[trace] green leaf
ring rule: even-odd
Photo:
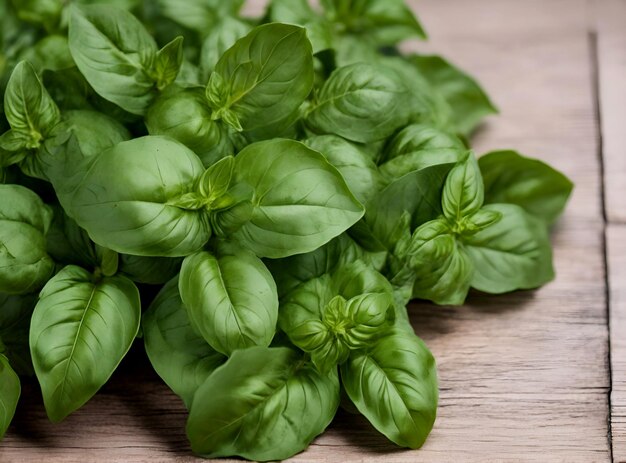
[[[430,56],[413,55],[408,59],[415,64],[420,72],[437,91],[441,93],[452,108],[453,121],[457,131],[462,134],[468,135],[472,132],[485,116],[498,113],[497,109],[476,81],[468,75],[441,57],[436,55]]]
[[[254,207],[251,219],[234,234],[233,238],[256,253],[260,257],[280,258],[295,254],[313,251],[350,227],[363,215],[363,208],[354,197],[339,172],[326,161],[323,156],[296,141],[276,139],[249,145],[236,156],[235,183],[240,182],[250,185],[254,193],[252,201]]]
[[[265,461],[286,459],[305,449],[316,436],[322,433],[331,421],[339,405],[339,385],[336,371],[323,376],[310,364],[304,362],[299,354],[288,348],[253,347],[245,350],[236,351],[223,366],[217,369],[195,393],[187,425],[187,432],[193,451],[205,457],[239,456],[252,460]]]
[[[38,290],[48,279],[54,271],[54,263],[46,251],[45,235],[50,225],[52,217],[52,212],[35,193],[25,187],[17,185],[0,185],[0,292],[12,294],[23,294]]]
[[[218,122],[211,119],[211,109],[206,100],[203,88],[194,87],[176,91],[171,88],[158,97],[147,112],[145,121],[150,135],[164,135],[172,138],[182,143],[197,154],[205,166],[209,166],[226,156],[234,154],[234,147],[228,136],[227,129]]]
[[[308,36],[312,44],[313,54],[332,48],[333,42],[332,30],[334,26],[328,20],[318,15],[309,4],[308,0],[272,0],[269,7],[269,16],[273,22],[278,22],[298,25],[306,28]]]
[[[226,357],[212,349],[201,336],[193,330],[178,290],[178,276],[168,282],[162,289],[143,316],[142,323],[146,352],[154,369],[173,391],[182,398],[189,409],[195,392],[215,369],[226,361]]]
[[[21,392],[20,380],[9,364],[8,359],[0,353],[0,441],[3,437],[13,418]]]
[[[85,173],[72,198],[68,211],[80,226],[86,229],[93,240],[101,246],[123,253],[147,256],[175,257],[189,255],[199,250],[209,239],[211,232],[203,211],[190,211],[175,205],[177,198],[193,191],[194,185],[204,172],[200,159],[183,145],[165,137],[147,136],[120,143],[99,155]]]
[[[208,252],[200,252],[187,257],[182,264],[179,286],[181,297],[187,309],[191,325],[217,351],[230,356],[234,350],[254,346],[269,346],[275,333],[278,314],[278,297],[275,283],[270,273],[260,259],[250,252],[242,249],[236,249],[221,255],[215,256]]]
[[[463,159],[467,149],[461,140],[455,136],[429,125],[423,124],[412,124],[400,131],[389,143],[385,148],[383,156],[383,161],[380,166],[381,173],[390,180],[394,180],[410,172],[422,169],[436,164],[455,163]]]
[[[78,226],[75,221],[68,216],[60,206],[52,206],[53,214],[53,218],[49,229],[46,236],[47,251],[57,264],[68,265],[77,265],[86,268],[95,268],[98,264],[98,258],[96,254],[95,244],[90,240],[86,231]]]
[[[47,70],[56,71],[73,67],[74,63],[70,53],[67,37],[60,35],[53,34],[45,37],[40,40],[31,48],[26,49],[20,57],[21,59],[29,62],[38,73]]]
[[[413,297],[430,300],[441,305],[460,305],[464,302],[469,290],[474,270],[474,266],[463,246],[451,232],[447,223],[443,220],[439,219],[426,223],[416,229],[412,236],[408,252],[408,264],[414,273],[414,281],[412,293]]]
[[[342,382],[347,393],[358,409],[373,425],[379,431],[396,444],[404,447],[419,448],[424,442],[431,430],[435,421],[438,395],[435,361],[431,353],[420,339],[408,330],[397,329],[381,339],[369,350],[354,351],[347,362],[341,368]]]
[[[422,224],[437,217],[441,214],[441,197],[446,177],[454,164],[447,163],[432,166],[404,175],[390,184],[368,204],[365,218],[365,222],[374,237],[384,244],[390,250],[395,245],[397,238],[396,225],[401,222],[403,215],[408,213],[410,218],[410,228],[413,229]]]
[[[90,5],[79,8],[72,7],[69,25],[69,42],[70,50],[76,64],[89,83],[99,95],[131,113],[140,115],[144,114],[154,96],[155,80],[151,75],[158,49],[155,41],[137,18],[127,11],[106,5]]]
[[[51,30],[58,26],[58,23],[62,13],[64,4],[61,0],[12,0],[13,5],[20,20],[37,25],[43,25],[47,30]]]
[[[258,130],[278,124],[291,114],[296,112],[310,92],[313,84],[313,62],[311,45],[303,28],[291,25],[274,23],[257,27],[227,50],[215,66],[215,71],[223,77],[228,89],[228,101],[225,108],[233,111],[245,131]]]
[[[409,121],[411,109],[406,103],[409,94],[405,85],[399,77],[391,68],[363,63],[359,63],[340,68],[334,71],[322,87],[305,121],[309,129],[318,134],[336,134],[349,140],[362,143],[369,143],[385,139],[399,128],[405,126]]]
[[[321,0],[324,6],[328,16],[333,20],[340,23],[344,26],[347,33],[356,35],[365,40],[370,40],[376,45],[393,45],[402,40],[414,37],[425,39],[426,34],[415,16],[404,0]]]
[[[484,200],[484,189],[482,177],[476,159],[472,153],[469,153],[464,161],[461,162],[452,169],[448,175],[444,188],[442,198],[442,210],[445,217],[452,223],[458,223],[464,218],[473,214],[478,211],[482,207]]]
[[[573,188],[573,184],[565,175],[539,160],[525,157],[514,151],[493,151],[479,158],[478,163],[481,170],[485,185],[485,203],[508,203],[515,204],[523,208],[530,214],[543,220],[546,224],[551,225],[563,211]]]
[[[4,354],[9,360],[13,369],[20,375],[33,375],[33,369],[28,342],[28,336],[32,314],[37,300],[37,295],[33,293],[19,296],[0,293],[0,352]]]
[[[213,23],[202,44],[200,55],[200,70],[204,81],[208,80],[209,76],[214,69],[221,56],[240,39],[250,32],[251,26],[247,23],[232,17],[227,16],[215,23]]]
[[[42,290],[32,318],[30,334],[31,353],[36,374],[41,386],[47,414],[53,422],[58,422],[87,402],[109,378],[129,349],[139,329],[141,310],[138,289],[128,279],[118,276],[107,278],[94,282],[90,273],[79,267],[67,266],[51,279]]]
[[[26,148],[33,149],[38,148],[43,140],[49,135],[51,130],[60,120],[60,111],[44,87],[32,66],[28,62],[22,61],[14,69],[9,80],[4,97],[4,113],[10,125],[15,138],[23,140]]]
[[[210,202],[217,200],[226,194],[228,190],[232,180],[235,163],[235,159],[232,155],[224,158],[208,168],[202,176],[199,183],[199,193],[203,196]]]
[[[175,81],[182,65],[183,57],[183,37],[179,36],[167,44],[157,52],[155,59],[153,72],[155,77],[157,88],[162,90]]]
[[[157,0],[156,3],[162,15],[188,28],[202,33],[206,33],[208,27],[216,23],[219,19],[228,15],[236,15],[244,2],[244,0],[187,0],[181,3],[180,0]]]
[[[177,258],[138,256],[120,254],[119,272],[133,281],[137,283],[156,285],[161,285],[167,282],[178,274],[183,259]]]
[[[484,209],[500,213],[502,217],[499,221],[477,233],[463,239],[467,251],[474,265],[475,269],[471,284],[473,288],[489,293],[496,294],[512,291],[518,289],[529,289],[538,287],[553,279],[552,254],[548,234],[544,223],[528,214],[519,206],[507,204],[486,205]]]
[[[334,135],[323,135],[310,138],[304,141],[309,147],[321,153],[342,175],[348,186],[359,202],[365,204],[386,185],[377,167],[368,155],[363,152],[358,146]]]

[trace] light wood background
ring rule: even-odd
[[[416,332],[425,339],[438,360],[441,391],[439,414],[434,431],[424,447],[417,451],[398,450],[375,432],[362,418],[341,414],[331,428],[306,451],[292,459],[301,462],[626,462],[626,0],[424,0],[411,2],[431,35],[430,44],[410,43],[405,48],[442,53],[479,78],[501,110],[501,116],[489,120],[474,139],[478,154],[495,148],[512,148],[549,162],[572,178],[577,186],[566,213],[553,232],[557,279],[542,289],[494,297],[472,293],[465,307],[443,308],[417,302],[410,309]],[[26,384],[16,419],[0,448],[1,463],[60,462],[198,462],[191,454],[184,433],[186,413],[182,404],[145,365],[139,350],[129,357],[115,376],[91,402],[60,425],[47,423],[36,384]]]

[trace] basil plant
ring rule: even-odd
[[[36,375],[48,418],[56,423],[82,407],[106,383],[130,349],[145,349],[147,360],[188,410],[186,430],[193,452],[204,457],[239,457],[262,461],[285,459],[302,451],[329,426],[340,406],[359,414],[396,445],[413,449],[423,445],[436,421],[438,388],[435,358],[410,326],[407,304],[418,297],[442,305],[463,305],[470,289],[492,294],[537,288],[554,278],[549,231],[563,210],[572,189],[571,181],[550,166],[512,151],[496,151],[477,157],[468,142],[474,129],[497,110],[476,81],[439,55],[402,54],[397,46],[405,39],[427,37],[418,17],[400,0],[323,0],[314,6],[306,0],[271,0],[262,18],[241,16],[243,0],[121,1],[109,2],[38,0],[26,2],[0,0],[0,409],[0,439],[8,429],[21,394],[20,376]]]

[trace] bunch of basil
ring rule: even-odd
[[[435,421],[438,393],[434,358],[409,325],[406,304],[415,297],[441,304],[462,304],[470,288],[493,294],[538,287],[553,278],[548,228],[562,211],[573,186],[566,177],[544,164],[510,151],[491,152],[476,160],[466,138],[485,116],[497,111],[475,81],[439,56],[401,55],[395,44],[410,37],[426,37],[418,21],[401,0],[322,0],[319,12],[305,0],[272,0],[262,20],[239,17],[242,1],[200,0],[120,0],[92,6],[90,1],[34,0],[28,2],[0,0],[0,90],[4,96],[0,120],[0,417],[0,437],[9,425],[21,390],[17,374],[36,373],[49,419],[58,422],[87,402],[108,379],[138,336],[155,370],[189,408],[187,431],[194,452],[208,457],[237,455],[256,460],[280,460],[301,451],[328,426],[340,405],[363,414],[382,433],[401,447],[421,447]],[[155,285],[162,287],[150,303]]]

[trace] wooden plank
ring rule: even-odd
[[[607,250],[610,296],[610,325],[612,386],[611,397],[611,426],[614,461],[621,463],[626,462],[626,225],[620,224],[610,224],[607,230]]]
[[[439,415],[434,432],[421,451],[397,450],[360,418],[342,413],[330,429],[293,462],[536,461],[599,462],[610,461],[607,426],[609,386],[601,202],[591,78],[592,74],[584,0],[425,0],[413,2],[432,36],[431,50],[437,50],[479,77],[502,110],[501,117],[491,120],[476,136],[477,151],[514,147],[528,155],[543,158],[568,174],[577,185],[567,214],[554,231],[556,280],[540,290],[495,297],[473,294],[465,308],[443,308],[424,303],[413,304],[411,313],[416,332],[426,340],[438,360],[441,390]],[[140,351],[125,362],[122,369],[93,401],[61,424],[51,425],[45,419],[35,384],[27,384],[17,420],[0,449],[0,461],[7,462],[188,462],[197,460],[191,456],[184,434],[185,413],[180,401],[171,394],[145,366]],[[423,44],[408,45],[422,50]]]
[[[603,147],[606,213],[609,222],[626,223],[626,162],[626,0],[597,0],[594,4],[596,21],[598,74]]]

